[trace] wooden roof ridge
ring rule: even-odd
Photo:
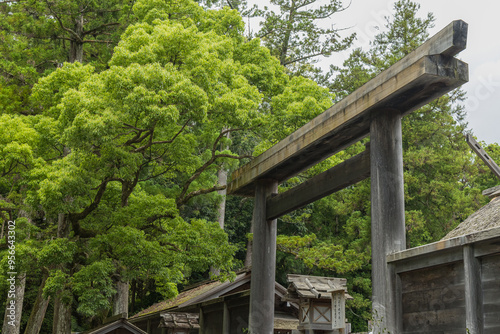
[[[123,328],[127,330],[133,334],[147,334],[146,332],[137,327],[131,323],[125,318],[122,317],[115,321],[105,323],[98,327],[93,329],[82,332],[79,334],[102,334],[109,333],[114,330],[119,328]]]
[[[500,197],[500,185],[484,190],[482,193],[482,195],[490,197],[492,199],[497,198],[495,197]]]

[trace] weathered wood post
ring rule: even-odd
[[[266,198],[273,193],[277,193],[278,181],[266,179],[256,181],[255,190],[255,198],[253,216],[254,231],[253,236],[252,270],[250,296],[249,331],[252,334],[272,334],[274,329],[274,303],[275,281],[277,220],[267,220],[266,215]]]
[[[481,274],[481,265],[480,260],[475,257],[474,252],[474,245],[465,245],[463,248],[465,287],[465,301],[466,323],[467,334],[482,334],[484,328],[483,297]]]
[[[403,167],[401,113],[397,110],[387,109],[377,112],[373,117],[370,128],[371,168],[371,218],[372,240],[372,263],[373,315],[374,333],[401,333],[401,319],[397,316],[400,309],[396,295],[397,287],[397,279],[386,262],[386,254],[405,249],[405,223]]]

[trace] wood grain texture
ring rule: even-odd
[[[277,220],[266,220],[266,198],[273,193],[277,193],[278,183],[274,180],[259,180],[257,184],[254,204],[253,221],[254,230],[253,235],[252,274],[250,294],[249,334],[273,334],[274,318],[275,280]]]
[[[496,255],[484,257],[481,262],[482,283],[483,297],[484,327],[484,334],[496,334],[500,333],[500,258],[500,254],[496,254]]]
[[[395,267],[387,263],[386,258],[387,254],[403,250],[406,246],[405,235],[405,216],[402,136],[401,114],[397,109],[385,109],[377,112],[373,117],[370,128],[371,192],[371,223],[372,275],[372,299],[374,323],[374,332],[381,333],[385,330],[391,333],[401,333],[397,304],[398,299]]]
[[[465,301],[465,281],[463,263],[453,263],[446,265],[428,268],[401,274],[402,295],[403,309],[403,329],[402,333],[406,334],[421,333],[429,333],[433,334],[448,333],[465,333],[466,322]]]
[[[473,245],[466,245],[463,247],[464,259],[465,295],[466,323],[466,327],[470,334],[483,334],[483,324],[484,320],[483,309],[483,294],[481,280],[481,264],[479,259],[475,257]]]

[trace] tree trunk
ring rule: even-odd
[[[133,313],[135,309],[136,298],[137,286],[137,282],[135,279],[132,281],[131,290],[131,299],[130,312]]]
[[[218,193],[222,197],[218,210],[218,222],[221,229],[224,229],[225,221],[225,213],[226,199],[227,189],[222,189],[224,190],[219,190]],[[224,168],[223,164],[218,172],[218,184],[222,186],[227,186],[228,171]]]
[[[67,334],[71,333],[71,301],[67,302],[63,300],[61,296],[57,296],[54,301],[53,333],[54,334]],[[61,213],[58,216],[58,223],[57,238],[68,238],[70,230],[70,222],[67,214]],[[63,269],[61,265],[61,269]]]
[[[83,63],[83,41],[82,43],[83,37],[83,15],[79,15],[81,16],[76,19],[75,26],[75,31],[78,36],[79,36],[77,40],[75,36],[73,36],[70,42],[70,57],[69,61],[72,63],[77,62]]]
[[[117,292],[114,298],[113,305],[113,315],[117,315],[119,314],[126,313],[128,318],[128,312],[129,290],[129,284],[128,280],[127,282],[118,281],[117,285],[116,286]]]
[[[3,326],[2,333],[7,334],[20,334],[20,326],[25,289],[26,281],[26,271],[16,277],[11,277],[15,280],[9,281],[11,286],[12,285],[16,287],[12,290],[9,290],[7,302],[6,307]],[[12,296],[11,291],[16,294]]]
[[[55,299],[54,306],[53,330],[52,333],[55,334],[71,334],[71,304],[66,304],[60,296]]]
[[[45,285],[48,275],[45,274],[42,279],[42,281],[38,291],[37,297],[28,321],[24,334],[39,334],[46,312],[48,305],[49,305],[50,297],[46,299],[43,296],[43,289]]]
[[[222,196],[222,198],[218,208],[218,222],[221,229],[224,230],[225,214],[226,199],[227,189],[218,190],[218,194]],[[218,172],[218,184],[222,186],[227,186],[227,181],[228,171],[224,167],[224,165],[222,165]],[[220,270],[214,267],[210,267],[210,272],[211,276],[217,276],[220,274]]]
[[[218,193],[222,198],[218,208],[218,212],[217,216],[219,225],[222,230],[224,230],[225,220],[225,214],[226,198],[227,190],[225,187],[223,190],[219,190]],[[218,172],[218,185],[223,186],[227,186],[228,171],[223,164],[222,164]],[[214,267],[210,267],[210,272],[211,276],[217,276],[220,274],[220,270]],[[228,144],[222,146],[222,150],[226,150],[230,148]],[[230,131],[225,136],[226,138],[230,138]],[[228,129],[224,127],[223,131],[227,131]]]
[[[67,214],[60,213],[59,215],[58,213],[58,222],[57,237],[60,238],[67,238],[69,235],[70,223]]]
[[[253,243],[251,239],[248,239],[247,244],[245,261],[244,263],[244,267],[248,269],[249,268],[252,266],[252,259],[253,247]],[[253,217],[252,219],[250,233],[253,234],[254,226]]]

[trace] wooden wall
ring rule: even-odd
[[[402,290],[403,324],[403,334],[427,333],[432,334],[464,334],[466,325],[465,308],[464,277],[464,268],[462,262],[457,262],[449,264],[421,269],[400,274]]]
[[[482,278],[483,300],[484,324],[484,334],[496,334],[500,333],[500,255],[498,254],[491,256],[483,257],[481,266]]]

